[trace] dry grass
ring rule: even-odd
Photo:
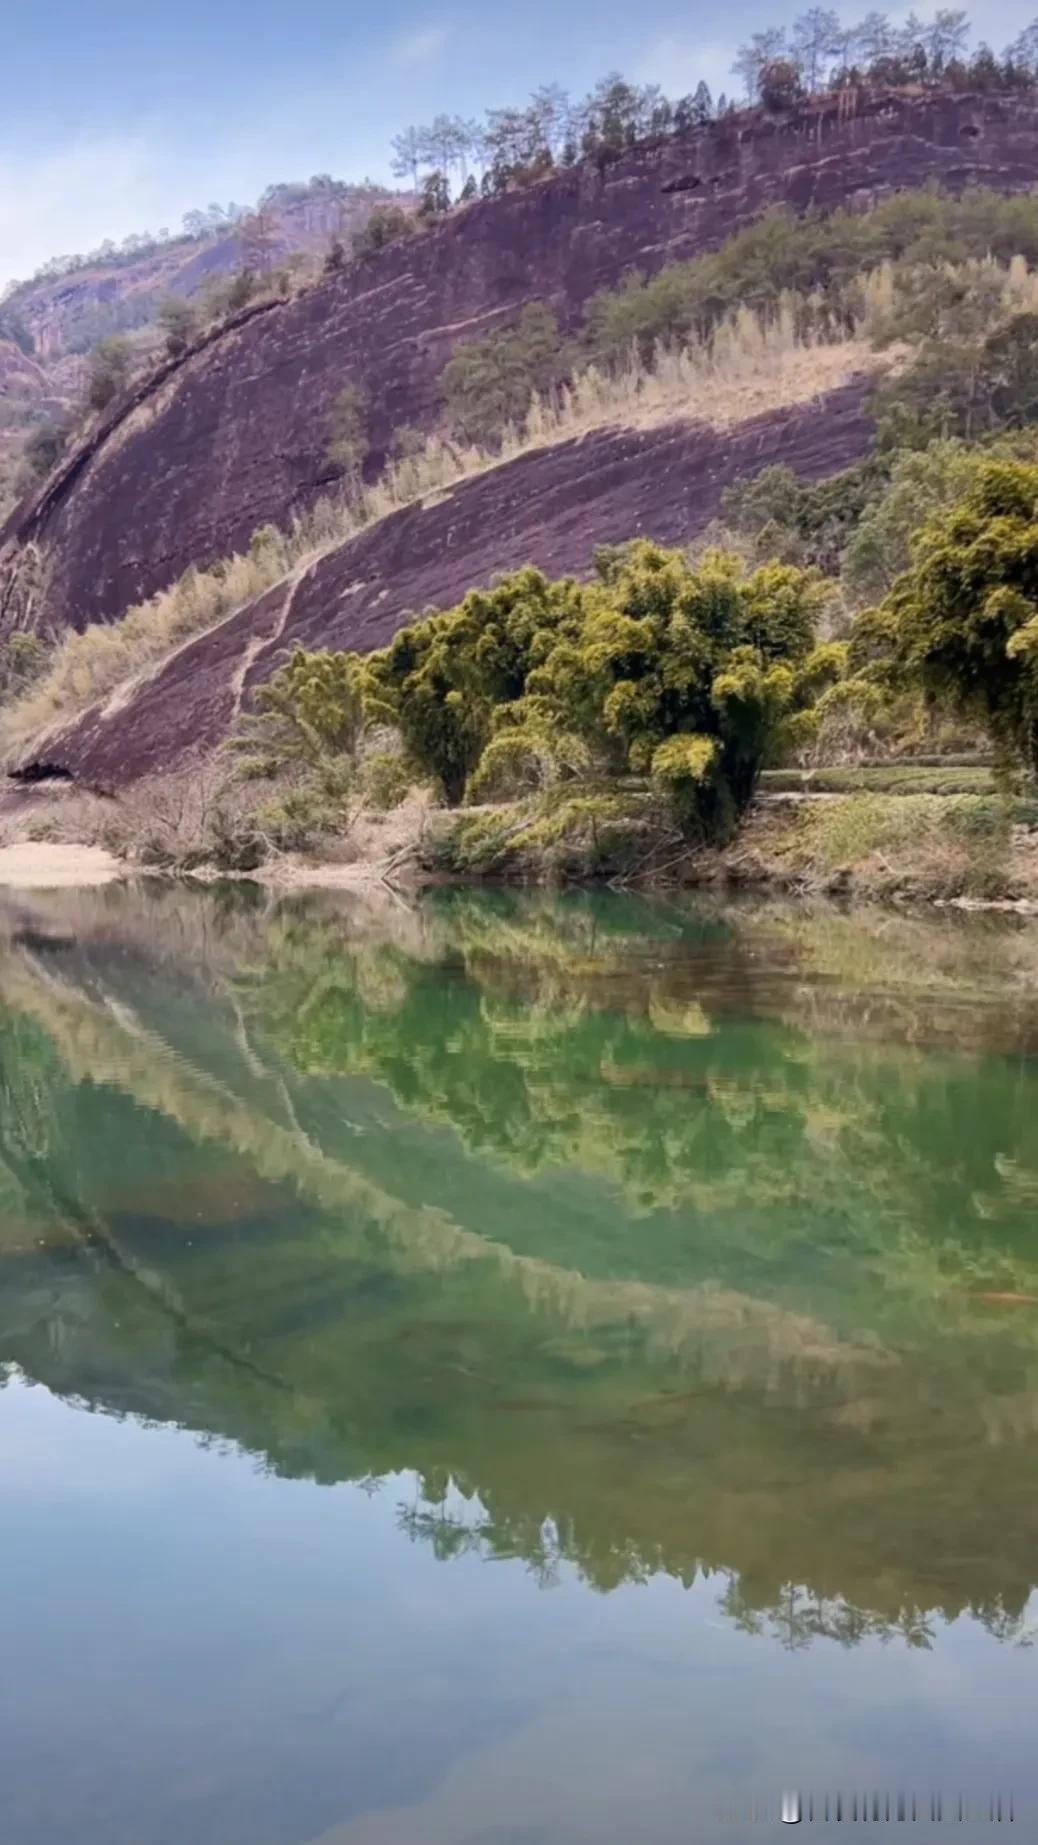
[[[743,880],[809,890],[840,890],[871,897],[1034,903],[1038,896],[1038,833],[1016,821],[1012,805],[994,795],[852,793],[760,803],[751,812],[736,844],[718,859],[719,868]]]
[[[156,670],[181,646],[224,621],[294,571],[298,571],[383,518],[528,453],[608,427],[646,427],[685,419],[723,428],[771,409],[806,401],[838,386],[856,372],[891,364],[891,354],[877,355],[863,337],[807,344],[796,336],[796,302],[789,298],[766,323],[747,308],[722,323],[708,343],[658,350],[650,366],[634,355],[610,373],[590,366],[567,387],[534,401],[521,426],[507,428],[497,449],[467,446],[433,436],[417,454],[400,459],[354,498],[325,499],[284,533],[269,525],[255,535],[248,551],[205,570],[190,570],[176,584],[112,622],[94,624],[60,642],[47,672],[26,695],[0,712],[0,750],[9,760],[40,744],[93,704],[129,696],[136,680]]]
[[[992,316],[996,318],[999,308],[1004,316],[1038,310],[1038,271],[1030,266],[1024,256],[1017,254],[1006,265],[991,257],[960,263],[945,262],[943,272],[955,281],[968,284],[978,297],[987,298]],[[888,260],[861,278],[860,287],[861,310],[859,318],[862,331],[874,342],[882,342],[903,305],[902,287],[903,279],[894,263]]]
[[[188,772],[143,780],[116,797],[100,797],[73,785],[52,789],[41,786],[0,819],[0,847],[28,843],[65,846],[80,844],[101,848],[122,859],[156,867],[185,868],[233,859],[239,842],[251,843],[256,832],[258,801],[254,790],[231,779],[223,765],[214,762]]]

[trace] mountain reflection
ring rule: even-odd
[[[246,1448],[279,1474],[369,1485],[406,1471],[417,1485],[398,1515],[406,1532],[447,1560],[465,1551],[522,1559],[546,1586],[570,1566],[601,1591],[664,1571],[686,1582],[714,1571],[724,1617],[790,1647],[900,1632],[914,1646],[965,1609],[1002,1639],[1023,1643],[1038,1531],[1028,1471],[1038,1427],[1038,1122],[1035,1069],[1038,942],[1022,927],[634,900],[450,895],[412,909],[155,888],[12,900],[0,922],[0,1363],[101,1411],[172,1424]]]

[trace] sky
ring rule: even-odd
[[[0,0],[0,284],[27,276],[47,258],[92,248],[108,237],[179,227],[184,212],[213,202],[251,204],[268,184],[328,172],[342,179],[390,179],[390,139],[398,129],[439,112],[479,115],[489,107],[522,101],[537,84],[557,80],[579,95],[610,68],[679,96],[704,77],[715,93],[736,88],[729,69],[736,48],[753,30],[790,19],[775,0],[734,0],[722,9],[663,0],[528,0],[521,6],[499,0],[384,0],[364,6],[345,0],[92,0]],[[983,36],[999,50],[1031,19],[1036,0],[991,0],[982,12]],[[838,9],[849,20],[875,1]]]

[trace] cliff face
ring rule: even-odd
[[[432,606],[447,607],[503,571],[531,562],[552,574],[587,574],[595,546],[644,534],[665,543],[688,543],[716,516],[722,488],[735,478],[781,462],[808,479],[826,476],[858,459],[866,450],[871,429],[863,408],[870,381],[860,378],[808,404],[753,419],[725,431],[685,423],[647,430],[608,430],[529,454],[467,481],[430,503],[412,505],[387,518],[185,646],[160,668],[25,753],[66,767],[80,780],[118,787],[145,776],[184,767],[223,740],[249,694],[294,646],[372,649],[385,643],[406,618]]]
[[[106,333],[143,326],[150,321],[161,298],[170,294],[190,298],[201,294],[212,279],[233,273],[243,265],[243,250],[237,227],[230,221],[225,228],[195,239],[184,238],[153,246],[130,258],[100,259],[54,276],[42,276],[14,288],[5,301],[5,310],[23,322],[32,336],[36,358],[49,374],[63,355],[83,351]],[[333,234],[347,241],[379,202],[408,198],[379,188],[360,187],[307,193],[305,197],[273,201],[266,209],[270,261],[276,264],[294,252],[323,255]]]
[[[510,319],[528,298],[548,298],[564,324],[573,324],[593,290],[616,283],[632,266],[649,272],[716,244],[770,205],[786,200],[798,210],[861,202],[935,178],[954,188],[976,181],[1010,192],[1038,182],[1038,105],[1029,97],[896,94],[859,99],[854,109],[833,99],[791,116],[740,118],[636,150],[600,169],[588,165],[454,214],[443,225],[299,296],[242,320],[114,412],[38,499],[8,522],[6,563],[0,556],[0,628],[18,621],[54,628],[108,618],[172,581],[192,563],[205,564],[244,546],[259,523],[283,523],[328,488],[329,406],[344,383],[356,379],[369,393],[371,435],[376,453],[400,424],[429,425],[436,413],[438,377],[454,345]],[[47,559],[46,592],[28,609],[18,590],[18,548],[42,548]]]
[[[164,297],[203,298],[208,285],[241,269],[245,255],[239,230],[230,221],[223,229],[199,238],[184,238],[148,247],[133,256],[93,261],[59,275],[39,277],[16,288],[4,300],[0,315],[21,323],[31,337],[33,350],[28,359],[0,333],[0,525],[11,506],[24,444],[32,427],[49,421],[75,419],[84,396],[88,351],[104,336],[118,331],[132,333],[139,365],[152,366],[164,340],[155,318]],[[367,186],[313,191],[300,198],[274,199],[264,210],[269,264],[274,268],[297,254],[317,267],[334,235],[346,243],[379,203],[391,200],[410,206],[411,196]]]

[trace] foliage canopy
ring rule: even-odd
[[[897,668],[984,723],[1005,761],[1038,770],[1038,463],[1006,460],[989,462],[979,467],[961,499],[924,529],[915,542],[913,564],[879,609],[860,618],[852,650],[860,664],[892,659]]]
[[[530,566],[512,573],[491,589],[471,592],[456,609],[430,614],[399,632],[387,648],[368,657],[297,654],[269,692],[300,737],[333,737],[340,717],[348,734],[358,691],[368,722],[395,727],[415,773],[438,782],[449,802],[569,781],[644,776],[670,801],[685,833],[704,837],[722,834],[751,798],[761,766],[780,739],[786,721],[829,680],[812,654],[815,625],[829,590],[817,571],[774,562],[746,575],[732,557],[716,552],[693,567],[682,553],[639,541],[599,555],[596,581],[552,580]]]

